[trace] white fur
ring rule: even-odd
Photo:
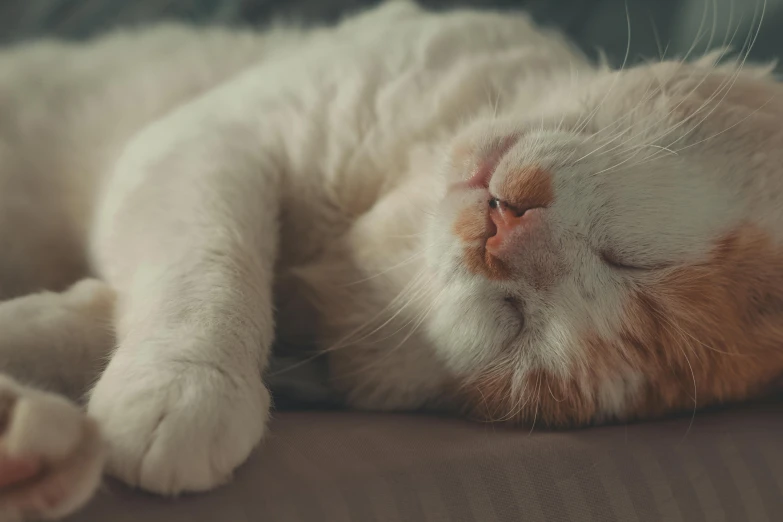
[[[644,382],[644,377],[638,371],[628,370],[625,374],[615,377],[608,378],[600,384],[596,393],[599,404],[600,415],[602,419],[610,419],[622,418],[627,412],[629,407],[632,407],[632,402],[639,392]]]
[[[307,348],[315,344],[330,356],[333,384],[354,407],[392,409],[451,406],[447,383],[488,367],[512,349],[518,378],[537,368],[563,375],[589,365],[578,346],[587,329],[609,338],[617,333],[632,277],[603,267],[594,250],[609,241],[630,263],[677,263],[701,258],[714,238],[748,215],[736,197],[758,200],[758,192],[736,184],[721,165],[742,160],[752,148],[719,138],[677,154],[661,155],[661,148],[695,143],[690,125],[677,127],[671,103],[711,70],[664,63],[619,74],[594,68],[558,35],[536,29],[525,15],[460,11],[435,16],[398,0],[328,30],[280,29],[261,34],[168,26],[110,35],[86,44],[37,43],[0,54],[0,156],[0,295],[9,298],[45,288],[60,289],[92,273],[105,281],[117,295],[87,314],[40,321],[11,312],[18,299],[0,305],[0,354],[12,353],[22,332],[40,332],[23,343],[47,349],[55,338],[102,357],[115,346],[104,330],[86,326],[113,316],[117,348],[90,394],[87,411],[100,425],[108,445],[108,470],[130,484],[163,493],[208,489],[226,480],[264,435],[270,397],[261,380],[275,335],[282,345]],[[496,187],[520,165],[535,163],[555,171],[556,201],[548,211],[555,249],[568,270],[549,293],[536,292],[526,280],[494,282],[468,272],[461,260],[463,246],[453,232],[454,215],[476,195],[446,195],[448,186],[472,173],[448,154],[454,141],[481,146],[516,131],[525,134],[499,164],[490,188]],[[49,358],[23,357],[1,369],[26,379],[60,368],[63,394],[86,387],[84,360],[56,349]],[[644,376],[629,372],[594,389],[604,417],[622,417],[643,385]],[[770,218],[771,199],[755,218],[779,234],[780,211]],[[73,509],[90,495],[96,482],[73,483]],[[778,151],[752,156],[764,168],[780,163]],[[524,329],[518,312],[503,299],[511,294],[525,303]],[[780,195],[780,180],[767,176],[768,190]],[[14,387],[19,398],[33,393]]]

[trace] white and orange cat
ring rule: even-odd
[[[226,480],[264,436],[270,405],[268,365],[272,346],[326,352],[332,387],[349,406],[382,410],[449,409],[487,420],[560,427],[644,418],[763,394],[783,372],[783,92],[766,69],[731,63],[665,61],[618,71],[594,66],[556,34],[537,29],[525,15],[467,11],[433,14],[399,0],[324,30],[277,29],[261,33],[173,26],[114,33],[87,43],[36,42],[0,53],[0,299],[0,521],[57,517],[77,509],[93,495],[104,469],[133,486],[164,494],[211,489]]]

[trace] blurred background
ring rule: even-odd
[[[508,10],[523,9],[531,13],[540,23],[557,27],[566,33],[590,55],[596,56],[598,48],[603,50],[614,65],[621,65],[628,47],[630,63],[646,58],[683,56],[693,47],[693,53],[702,53],[707,45],[714,47],[730,41],[734,50],[740,50],[755,33],[763,14],[763,22],[750,54],[751,60],[769,60],[783,54],[783,0],[425,0],[419,0],[422,4],[434,9],[468,6]],[[165,20],[177,20],[200,24],[214,24],[262,27],[274,21],[285,20],[306,24],[331,23],[352,12],[377,4],[381,0],[0,0],[0,44],[8,44],[35,37],[46,36],[80,39],[113,27],[138,25]]]

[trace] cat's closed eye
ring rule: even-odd
[[[603,263],[615,270],[641,272],[665,269],[671,265],[659,262],[650,262],[639,260],[633,260],[614,249],[605,248],[600,250],[599,255]]]

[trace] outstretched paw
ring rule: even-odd
[[[14,522],[22,520],[51,519],[63,516],[81,507],[94,493],[100,482],[105,456],[104,446],[96,423],[85,415],[77,406],[58,396],[25,387],[0,374],[0,522]]]
[[[115,358],[93,391],[88,409],[91,415],[99,422],[108,445],[107,472],[128,484],[165,495],[209,490],[229,480],[235,468],[244,462],[263,435],[271,399],[259,376],[245,376],[221,371],[206,365],[160,363],[154,366],[146,366],[138,361],[121,361]]]

